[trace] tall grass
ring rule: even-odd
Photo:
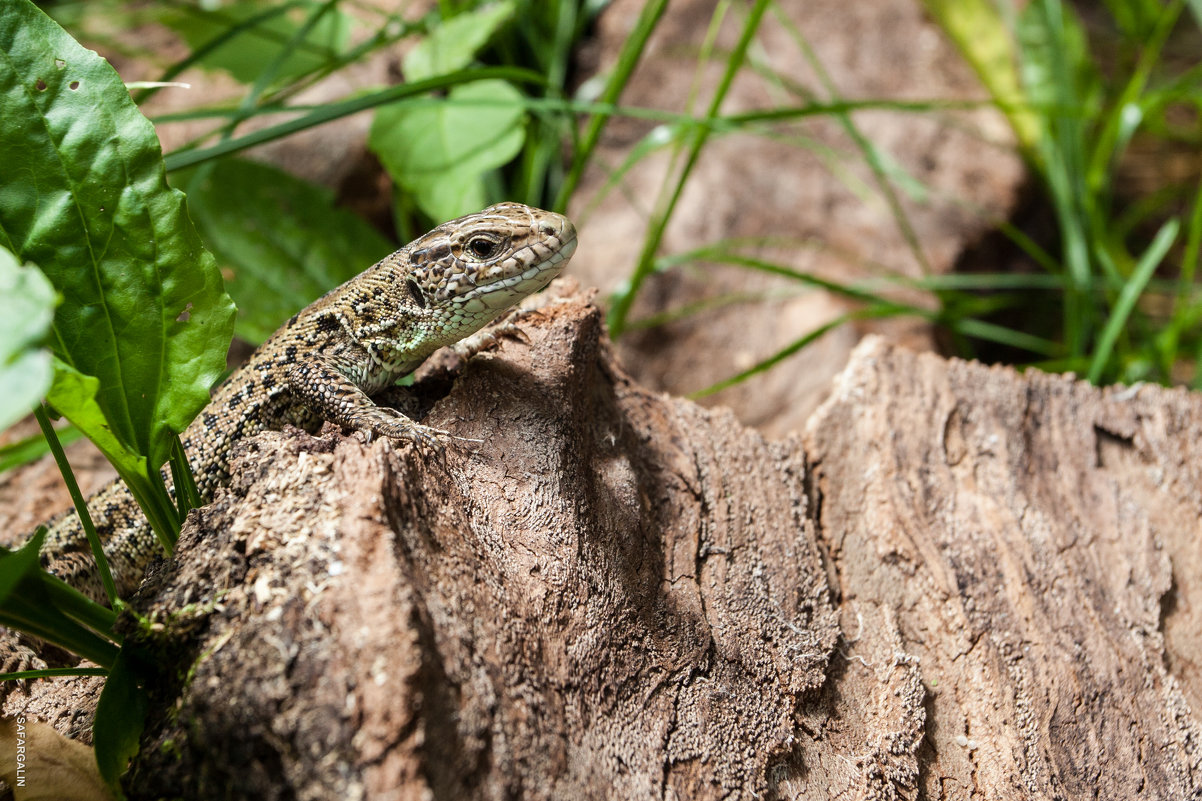
[[[1144,381],[1200,383],[1202,296],[1194,282],[1202,233],[1202,186],[1196,172],[1135,197],[1118,191],[1126,151],[1138,136],[1150,147],[1198,146],[1198,110],[1202,105],[1202,66],[1165,56],[1172,36],[1198,42],[1197,5],[1184,17],[1185,3],[1109,3],[1088,31],[1071,8],[1058,0],[1036,0],[1019,9],[1007,2],[929,0],[927,6],[978,71],[997,105],[1011,122],[1020,151],[1036,180],[1039,198],[1056,220],[1056,238],[1041,243],[1002,220],[998,227],[1026,254],[1032,272],[1022,275],[976,275],[970,285],[931,278],[922,247],[898,199],[895,173],[884,168],[887,156],[856,127],[853,111],[838,107],[843,101],[805,37],[774,6],[776,21],[787,29],[819,78],[819,86],[794,92],[801,104],[770,109],[757,119],[721,117],[717,110],[727,83],[721,83],[697,132],[676,128],[672,146],[683,155],[683,168],[666,178],[637,265],[615,297],[610,313],[611,331],[621,334],[635,297],[649,273],[682,264],[681,254],[660,255],[664,230],[709,130],[719,128],[763,136],[762,120],[787,121],[808,114],[826,114],[843,128],[867,165],[910,250],[920,281],[893,280],[930,290],[939,304],[934,312],[898,301],[880,282],[826,285],[824,289],[860,304],[847,318],[916,315],[950,332],[968,357],[982,344],[1003,345],[1024,357],[1019,363],[1081,373],[1096,383]],[[802,285],[820,284],[815,277],[759,261],[726,242],[716,242],[692,252],[699,259],[784,275]],[[713,392],[771,367],[812,342],[821,331],[806,334],[754,366],[697,394]],[[725,54],[726,74],[755,67],[744,63],[744,47]],[[750,5],[743,37],[759,22],[759,3]],[[1058,308],[1059,324],[1052,326],[1036,310]],[[1110,53],[1106,65],[1099,65],[1098,50]],[[915,112],[913,106],[894,104],[897,112]],[[657,316],[674,319],[697,309]],[[716,18],[728,8],[720,3]]]
[[[1033,265],[1026,277],[977,275],[971,287],[932,276],[923,245],[898,196],[909,189],[885,152],[859,129],[855,113],[863,108],[891,109],[900,114],[928,114],[965,104],[843,97],[804,34],[777,3],[761,0],[717,3],[707,38],[697,47],[698,72],[717,61],[723,69],[717,86],[707,98],[692,97],[684,114],[620,106],[621,98],[667,10],[664,0],[648,0],[593,101],[571,96],[572,53],[601,6],[567,0],[549,3],[516,2],[513,25],[501,26],[471,60],[441,74],[315,106],[295,104],[296,95],[319,80],[406,38],[426,36],[450,19],[473,13],[485,4],[447,0],[421,20],[384,14],[374,21],[375,33],[347,46],[314,39],[315,30],[348,3],[281,2],[238,17],[203,11],[184,3],[164,4],[182,14],[176,29],[200,18],[220,31],[162,74],[168,81],[188,67],[208,65],[215,52],[250,35],[274,35],[280,45],[235,105],[173,114],[162,121],[209,118],[217,122],[211,133],[166,156],[169,170],[189,169],[354,113],[398,104],[457,103],[447,90],[479,80],[503,79],[521,88],[520,106],[529,115],[522,150],[486,177],[488,194],[561,210],[591,201],[573,198],[593,160],[607,121],[620,114],[664,120],[631,153],[600,192],[608,192],[647,156],[668,147],[673,160],[650,213],[639,256],[609,304],[611,334],[695,313],[697,309],[668,310],[651,320],[630,320],[630,311],[651,274],[686,263],[685,255],[664,253],[664,238],[685,187],[713,135],[775,136],[782,125],[825,116],[843,128],[907,244],[919,281],[895,276],[826,287],[857,306],[848,318],[916,315],[948,331],[965,356],[979,355],[981,345],[1004,345],[1025,364],[1080,373],[1097,382],[1152,380],[1200,385],[1202,303],[1195,281],[1202,236],[1202,187],[1195,174],[1135,198],[1116,188],[1130,143],[1196,146],[1202,66],[1170,57],[1173,39],[1198,35],[1198,4],[1113,1],[1093,11],[1088,29],[1062,0],[924,0],[929,11],[979,74],[995,105],[1004,113],[1056,225],[1056,238],[1040,242],[1004,221],[995,221]],[[765,19],[784,28],[817,77],[817,85],[805,88],[758,60],[752,46]],[[752,70],[789,98],[778,106],[740,115],[720,111],[735,76]],[[693,257],[786,276],[802,287],[823,283],[780,264],[766,265],[730,239],[697,248]],[[429,223],[401,190],[397,197],[402,235]],[[770,368],[814,340],[808,333],[732,380]],[[930,291],[934,308],[897,301],[897,285]],[[735,47],[719,52],[713,36],[725,24],[738,30]],[[1022,315],[1023,308],[1057,309],[1059,321],[1052,327],[1039,315]],[[146,10],[109,1],[110,12],[145,16]],[[284,115],[287,120],[245,131],[249,120]],[[286,36],[270,26],[282,16],[295,20]],[[295,70],[299,52],[307,56],[307,69]]]

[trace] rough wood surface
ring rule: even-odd
[[[808,741],[801,762],[820,766],[832,797],[988,799],[1202,798],[1202,728],[1199,724],[1202,593],[1202,397],[1155,387],[1101,390],[1070,378],[917,356],[872,339],[858,348],[827,402],[809,422],[806,440],[819,507],[818,522],[845,637],[831,671],[814,727],[838,720],[845,762],[809,758]],[[870,786],[857,788],[874,762],[880,767]]]
[[[765,795],[796,740],[795,713],[803,696],[819,687],[838,634],[807,512],[799,450],[766,442],[726,413],[644,391],[628,382],[601,344],[600,311],[579,299],[552,306],[525,324],[530,343],[506,341],[500,353],[473,360],[427,421],[485,444],[448,450],[440,459],[378,441],[369,446],[330,429],[318,439],[294,432],[260,437],[238,463],[236,485],[199,519],[179,548],[178,568],[158,594],[163,610],[221,600],[196,648],[204,653],[178,706],[179,723],[158,733],[133,784],[149,795],[199,781],[203,797],[286,798],[711,798]]]
[[[134,798],[377,799],[1202,799],[1201,661],[1202,398],[1150,387],[1101,391],[1070,379],[917,356],[872,339],[861,346],[802,436],[769,443],[728,414],[638,388],[614,361],[596,308],[575,294],[522,322],[529,341],[510,341],[464,366],[436,363],[417,384],[434,424],[485,442],[435,457],[326,430],[316,438],[295,431],[257,436],[238,457],[235,486],[190,519],[177,555],[142,592],[181,637],[183,686],[161,698],[130,787]],[[26,709],[52,709],[37,684]],[[41,712],[64,729],[83,720]]]

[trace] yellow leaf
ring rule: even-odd
[[[92,748],[64,736],[48,725],[21,716],[0,718],[0,775],[13,791],[15,801],[114,801],[101,778]]]
[[[1018,73],[1015,47],[1002,17],[995,6],[987,0],[922,0],[925,7],[956,45],[1009,120],[1021,147],[1030,150],[1035,146],[1039,135],[1039,126],[1035,115],[1031,110]]]

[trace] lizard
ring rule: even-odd
[[[441,347],[457,345],[465,358],[496,339],[483,328],[531,294],[542,290],[562,270],[576,248],[576,230],[565,216],[508,201],[443,224],[386,257],[291,317],[215,390],[210,401],[181,436],[203,504],[212,500],[217,489],[229,483],[229,455],[234,444],[260,431],[290,424],[314,432],[324,420],[364,433],[438,449],[455,439],[449,433],[414,421],[398,410],[378,404],[371,398],[387,391]],[[121,596],[136,590],[149,564],[160,552],[157,539],[125,485],[116,479],[86,500]],[[77,515],[72,509],[51,520],[40,557],[44,568],[97,601],[105,600],[99,574]]]

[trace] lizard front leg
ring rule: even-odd
[[[378,435],[438,449],[453,438],[448,432],[420,424],[394,409],[379,406],[360,388],[333,365],[319,358],[312,358],[292,367],[286,376],[294,399],[304,403],[322,418],[342,426],[365,432],[368,438]]]

